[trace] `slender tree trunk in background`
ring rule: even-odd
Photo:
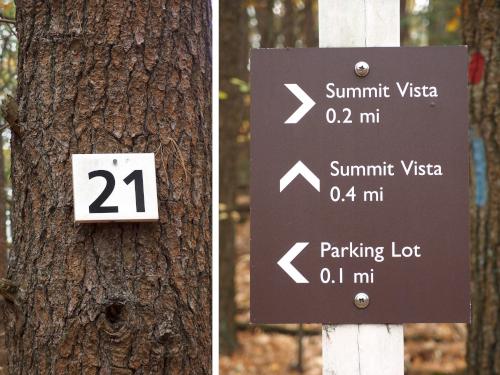
[[[5,182],[5,166],[3,150],[3,139],[1,131],[0,133],[0,277],[5,277],[7,268],[7,252],[8,248],[7,244],[6,221],[6,205]]]
[[[3,151],[3,139],[1,131],[0,134],[0,278],[4,278],[6,276],[7,264],[7,250],[6,223],[6,205],[5,182],[5,165]],[[5,323],[0,312],[0,375],[3,375],[7,373],[7,353],[5,345]],[[2,304],[7,303],[0,298],[0,309],[2,309]]]
[[[295,47],[296,40],[295,29],[295,23],[296,17],[293,0],[284,0],[284,4],[285,12],[284,16],[282,18],[282,33],[284,37],[284,48],[288,47],[291,48]]]
[[[75,1],[71,2],[23,0],[17,3],[17,27],[19,38],[19,124],[23,135],[12,137],[13,227],[13,244],[8,276],[21,287],[17,303],[9,308],[7,340],[10,374],[209,374],[211,366],[211,183],[211,18],[210,1]],[[156,162],[160,221],[153,223],[126,223],[74,224],[71,167],[71,153],[133,152],[155,152]]]
[[[304,23],[302,28],[305,35],[304,39],[305,43],[305,47],[317,47],[319,43],[318,40],[318,26],[317,19],[316,15],[317,13],[314,8],[314,4],[318,3],[314,0],[305,0],[304,9],[304,18],[303,16]]]
[[[498,83],[500,79],[499,60],[499,48],[500,4],[493,0],[464,0],[462,4],[462,18],[464,42],[469,46],[469,93],[470,101],[469,112],[472,142],[471,153],[471,178],[474,184],[471,193],[471,255],[472,291],[472,323],[469,329],[467,351],[468,375],[496,375],[500,374],[500,227],[500,119]]]
[[[435,17],[435,14],[438,13],[436,9],[440,6],[439,2],[443,3],[442,0],[429,0],[428,4],[427,17],[427,23],[428,21],[427,27],[428,45],[437,45],[439,41],[438,37],[442,30],[445,30],[445,25],[448,20],[443,17]]]
[[[258,4],[256,8],[256,15],[258,22],[258,28],[261,39],[260,42],[260,48],[274,48],[276,44],[275,19],[273,11],[274,4],[274,0],[261,0]]]
[[[401,46],[405,46],[407,44],[409,35],[408,15],[407,12],[407,0],[400,0],[400,20],[402,21],[400,27],[400,44]]]
[[[238,184],[238,161],[239,147],[236,140],[246,112],[242,94],[238,86],[230,81],[235,78],[248,82],[248,73],[247,68],[249,44],[248,39],[247,15],[244,1],[236,0],[221,0],[220,5],[220,50],[224,53],[220,53],[220,89],[227,97],[220,101],[220,196],[221,208],[219,261],[220,267],[220,286],[219,290],[220,302],[220,354],[231,354],[237,346],[235,314],[236,316],[235,289],[235,267],[236,261],[235,234],[236,224],[232,214],[235,210]]]

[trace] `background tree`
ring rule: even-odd
[[[319,37],[317,28],[318,24],[317,18],[318,14],[317,9],[318,5],[316,0],[304,0],[304,13],[303,22],[300,29],[304,31],[303,39],[306,47],[314,47],[319,45]]]
[[[27,0],[18,3],[17,26],[19,41],[19,85],[17,95],[20,133],[12,135],[13,241],[7,278],[18,286],[17,294],[2,292],[9,298],[7,340],[10,373],[15,374],[134,374],[209,374],[211,366],[211,211],[211,100],[210,1],[183,2],[140,1],[68,2]],[[156,160],[160,221],[155,223],[74,224],[71,180],[71,153],[155,152]]]
[[[221,0],[220,27],[220,151],[220,349],[222,354],[232,354],[237,346],[236,333],[238,328],[246,329],[246,325],[240,321],[238,325],[235,286],[235,270],[237,259],[243,254],[237,254],[236,245],[236,226],[248,220],[249,186],[249,143],[250,137],[248,68],[250,47],[272,48],[278,46],[317,46],[317,2],[313,0],[271,0],[239,1]]]
[[[6,176],[4,172],[5,168],[4,154],[3,149],[3,138],[0,132],[0,277],[4,277],[6,275],[7,265],[7,254],[8,246],[7,242],[6,221],[6,196],[5,192],[6,184]]]
[[[499,59],[500,4],[498,1],[464,0],[462,4],[463,35],[464,41],[469,47],[469,115],[471,138],[471,176],[473,183],[471,201],[471,260],[472,282],[472,323],[469,329],[467,350],[468,374],[487,375],[500,374],[500,195],[500,127],[499,84],[500,80]]]
[[[0,103],[6,103],[6,99],[14,94],[17,83],[16,79],[17,55],[17,39],[15,33],[15,6],[13,1],[7,1],[5,2],[0,2]],[[8,177],[10,170],[4,160],[9,159],[10,153],[10,149],[4,150],[5,138],[8,142],[10,135],[4,116],[0,112],[0,277],[4,277],[7,267],[7,258],[8,246],[6,222],[7,222],[7,196],[6,192],[10,187],[10,182]]]
[[[409,38],[409,26],[408,21],[407,6],[408,0],[400,0],[400,44],[405,46]]]
[[[15,31],[15,5],[13,0],[5,0],[0,2],[0,103],[5,105],[9,95],[14,95],[16,85],[17,51],[17,39]],[[10,149],[8,145],[10,137],[10,133],[3,115],[0,110],[0,130],[0,279],[6,276],[8,254],[10,243],[8,232],[10,232],[7,227],[10,202],[9,203],[10,191]],[[0,296],[0,375],[7,374],[7,352],[5,346],[5,331],[4,320],[1,312],[4,298]]]
[[[234,0],[221,0],[219,8],[224,9],[220,16],[220,88],[221,92],[220,111],[220,204],[220,260],[220,295],[220,351],[224,354],[231,354],[236,347],[236,320],[235,283],[234,285],[236,252],[235,248],[235,223],[239,218],[236,201],[239,183],[238,178],[240,148],[241,144],[237,141],[244,118],[248,118],[248,108],[244,102],[245,84],[248,80],[248,71],[247,66],[249,49],[246,6],[244,1]]]

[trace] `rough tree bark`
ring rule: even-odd
[[[469,90],[470,104],[469,111],[471,134],[471,178],[473,182],[473,188],[471,192],[471,252],[472,291],[472,323],[469,329],[467,351],[468,375],[500,375],[500,185],[500,112],[498,83],[500,79],[499,58],[500,3],[494,0],[463,0],[462,5],[462,17],[464,42],[469,46],[470,61],[469,66]]]
[[[238,0],[221,0],[220,5],[220,48],[222,52],[220,56],[220,89],[228,96],[220,102],[220,192],[221,210],[220,233],[220,311],[220,354],[230,354],[235,350],[237,343],[236,339],[235,271],[236,256],[235,241],[235,235],[236,223],[232,214],[236,208],[236,197],[238,186],[238,161],[239,147],[237,143],[237,137],[246,113],[246,108],[243,101],[243,96],[237,85],[230,82],[235,78],[248,82],[248,73],[247,68],[249,43],[245,2]]]
[[[16,302],[9,307],[7,340],[10,374],[209,374],[211,365],[211,71],[211,18],[210,1],[128,1],[78,0],[70,2],[23,0],[17,2],[17,27],[19,35],[19,125],[23,135],[12,137],[13,223],[13,249],[7,277],[20,286]],[[71,153],[128,152],[155,152],[156,160],[160,221],[155,223],[73,224]]]

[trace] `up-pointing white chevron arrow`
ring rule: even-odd
[[[305,164],[299,161],[280,179],[280,192],[282,192],[298,175],[302,175],[319,193],[320,189],[320,180]]]
[[[316,104],[309,95],[304,92],[301,87],[296,84],[284,84],[302,103],[300,107],[285,121],[285,124],[295,124]]]
[[[309,243],[307,242],[298,242],[289,249],[277,263],[296,283],[310,283],[291,263],[305,247],[307,247]]]

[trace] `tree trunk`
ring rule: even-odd
[[[405,46],[407,44],[409,36],[409,26],[408,22],[407,5],[407,0],[400,0],[400,18],[401,22],[400,29],[400,44],[401,46]]]
[[[5,277],[7,268],[7,254],[8,248],[7,244],[6,221],[6,204],[5,181],[5,166],[3,150],[3,136],[0,131],[0,277]]]
[[[462,4],[463,30],[464,41],[469,47],[470,62],[469,67],[469,89],[470,105],[469,112],[472,144],[471,151],[471,179],[473,183],[471,194],[471,261],[472,283],[472,323],[469,329],[467,351],[468,375],[487,375],[500,374],[500,227],[500,120],[498,83],[500,79],[499,60],[499,42],[500,6],[498,2],[493,0],[464,0]]]
[[[284,37],[284,48],[291,48],[295,47],[296,39],[295,30],[295,26],[296,14],[294,5],[293,0],[284,0],[284,4],[285,12],[284,16],[282,18],[282,33]]]
[[[13,245],[8,277],[20,286],[16,304],[9,309],[7,340],[10,374],[210,374],[211,362],[211,19],[210,1],[77,1],[71,2],[24,0],[17,3],[17,26],[19,37],[19,124],[22,134],[12,138],[13,227]],[[155,152],[160,220],[154,223],[124,223],[74,224],[71,167],[71,153]]]
[[[261,37],[260,42],[260,48],[274,48],[276,43],[275,21],[275,17],[273,11],[274,4],[274,0],[261,0],[256,7],[256,15],[258,22],[258,31]]]
[[[230,80],[238,79],[247,82],[248,78],[247,66],[249,49],[247,19],[245,3],[239,0],[221,0],[220,7],[221,11],[220,16],[220,49],[224,52],[220,54],[220,89],[227,95],[220,103],[220,196],[221,208],[220,233],[220,291],[220,354],[231,354],[237,346],[235,316],[236,312],[235,295],[235,265],[236,261],[235,234],[236,224],[233,214],[236,208],[236,199],[238,184],[238,156],[240,152],[237,140],[238,133],[246,113],[246,108],[243,101],[243,96],[238,85]]]
[[[312,0],[305,0],[303,13],[304,11],[303,23],[304,21],[302,28],[304,32],[305,37],[304,38],[305,47],[317,47],[319,42],[318,41],[318,31],[317,12],[314,8],[314,3],[317,7],[317,2]]]
[[[7,252],[6,221],[6,205],[5,182],[5,166],[3,150],[3,136],[1,131],[0,134],[0,278],[4,278],[6,276],[7,264]],[[7,353],[5,345],[5,322],[1,313],[0,314],[0,375],[3,375],[7,373]],[[3,304],[6,303],[0,296],[0,309],[2,309]]]

